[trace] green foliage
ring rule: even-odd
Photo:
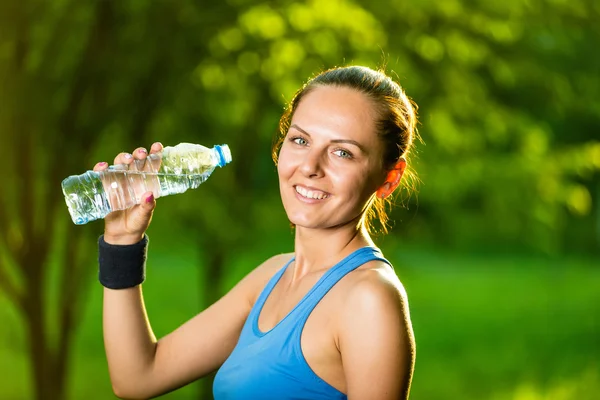
[[[599,187],[600,139],[596,131],[600,117],[598,70],[600,59],[594,50],[600,35],[593,22],[600,16],[594,2],[365,2],[361,4],[340,0],[309,1],[303,3],[248,1],[200,6],[188,1],[148,5],[132,1],[113,3],[104,10],[93,3],[74,4],[62,1],[48,7],[47,12],[32,12],[31,50],[24,61],[30,73],[24,103],[15,107],[40,121],[35,134],[42,141],[60,128],[56,116],[68,106],[68,89],[85,75],[89,80],[77,106],[82,108],[73,122],[77,135],[93,135],[100,139],[97,147],[90,149],[93,161],[110,157],[128,146],[149,145],[153,139],[172,145],[184,140],[209,144],[228,141],[234,152],[234,167],[220,174],[215,196],[233,199],[227,202],[212,201],[211,213],[196,213],[195,203],[177,210],[160,211],[179,213],[187,220],[190,213],[197,214],[198,222],[211,231],[227,227],[219,236],[221,240],[229,241],[231,225],[219,222],[234,214],[242,233],[266,217],[246,211],[255,204],[257,196],[269,195],[276,207],[276,181],[267,150],[283,105],[309,76],[324,68],[361,62],[374,67],[384,64],[420,106],[422,144],[413,163],[422,180],[420,195],[408,205],[419,209],[400,233],[417,242],[430,241],[469,248],[475,241],[487,246],[510,245],[552,253],[562,251],[591,251],[598,248],[600,233],[594,220],[599,218],[597,188]],[[14,57],[15,37],[6,36],[2,46],[5,59]],[[82,57],[91,50],[93,68],[76,73]],[[72,165],[70,173],[77,173],[93,164]],[[97,28],[92,28],[96,17],[101,13]],[[578,226],[575,236],[569,227]]]
[[[158,246],[186,245],[189,262],[203,266],[195,279],[207,289],[192,300],[203,307],[269,254],[292,250],[292,236],[280,203],[276,173],[270,157],[271,140],[284,105],[307,78],[325,68],[352,63],[385,68],[420,106],[420,133],[424,140],[410,163],[421,177],[420,191],[392,213],[397,225],[385,242],[401,248],[409,243],[453,248],[472,253],[494,251],[597,254],[600,244],[600,56],[599,3],[593,0],[419,1],[384,1],[314,0],[305,2],[233,0],[224,2],[166,1],[7,1],[0,2],[0,137],[6,169],[0,192],[0,289],[19,311],[38,283],[44,291],[42,310],[48,329],[48,347],[61,341],[60,323],[65,299],[86,300],[68,291],[69,281],[84,282],[94,273],[94,237],[102,231],[101,221],[74,230],[61,198],[60,179],[90,169],[98,160],[111,162],[115,154],[158,140],[169,146],[185,141],[209,145],[226,142],[232,148],[233,162],[192,193],[159,200],[150,235]],[[598,386],[598,364],[575,366],[585,348],[567,348],[569,373],[544,370],[543,364],[533,364],[530,376],[514,369],[516,351],[531,348],[530,359],[542,353],[545,360],[555,360],[549,348],[572,334],[587,341],[598,332],[598,326],[572,320],[573,329],[537,348],[532,338],[496,337],[509,353],[488,353],[501,361],[488,372],[478,370],[477,351],[486,352],[486,337],[460,337],[459,333],[481,325],[476,314],[495,308],[492,297],[470,292],[449,305],[448,313],[465,319],[460,327],[431,310],[447,298],[419,299],[419,293],[442,295],[445,284],[432,282],[414,283],[415,322],[425,349],[432,349],[442,324],[456,331],[439,349],[441,353],[462,347],[465,359],[458,368],[443,357],[415,378],[415,398],[444,398],[444,393],[469,393],[479,399],[501,375],[498,398],[581,398],[579,385]],[[551,324],[543,310],[561,305],[549,300],[537,309],[517,310],[517,304],[533,302],[552,291],[535,287],[536,274],[553,274],[540,268],[534,274],[511,272],[503,282],[524,281],[504,315],[488,315],[482,333],[491,334],[507,318],[511,324]],[[581,291],[587,277],[562,289],[566,309],[581,313],[595,294]],[[450,270],[448,277],[458,286],[471,278],[493,291],[500,289],[489,282],[492,267],[501,270],[505,264],[480,260],[491,269],[475,278]],[[174,322],[160,313],[162,301],[151,300],[158,315],[152,319],[159,330],[171,330]],[[90,301],[94,324],[91,342],[100,347],[97,300]],[[15,352],[0,350],[20,368],[27,341]],[[482,385],[464,388],[460,383],[466,375],[478,377]],[[421,380],[433,375],[443,386],[429,389]],[[89,371],[102,371],[98,347]],[[476,300],[482,305],[463,315],[458,312]],[[23,329],[4,337],[3,343],[26,335]],[[431,324],[418,319],[427,314],[440,320]],[[84,387],[78,376],[73,387]],[[221,270],[232,265],[231,275]],[[75,333],[76,323],[65,331]],[[160,264],[171,265],[167,256]]]
[[[428,2],[413,4],[394,2],[395,14],[381,3],[368,3],[374,15],[398,24],[399,29],[388,29],[389,45],[399,55],[388,66],[401,71],[400,76],[421,107],[422,133],[425,141],[417,169],[421,174],[423,184],[419,199],[419,212],[407,227],[407,235],[421,240],[423,236],[468,248],[475,243],[488,246],[510,245],[554,253],[566,250],[597,250],[599,236],[593,217],[599,215],[598,205],[592,201],[599,184],[598,171],[600,138],[597,133],[598,109],[598,84],[587,85],[600,67],[600,58],[591,49],[599,37],[593,21],[598,18],[598,9],[593,2],[535,3],[517,1],[477,3],[450,1],[443,4]],[[580,218],[586,219],[585,229],[574,234],[569,227]]]

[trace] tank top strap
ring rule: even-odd
[[[345,276],[362,265],[370,261],[377,260],[387,263],[391,266],[391,264],[382,254],[378,248],[369,246],[363,247],[355,251],[342,260],[327,271],[309,292],[302,303],[300,304],[295,325],[301,329],[297,330],[301,332],[304,325],[310,314],[320,301],[333,287],[338,282]]]
[[[287,268],[296,257],[292,257],[269,281],[260,294],[251,310],[251,311],[247,319],[248,321],[252,321],[258,317],[258,315],[262,309],[266,300],[272,291],[275,286],[281,278]]]

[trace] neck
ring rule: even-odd
[[[361,247],[370,246],[375,246],[367,231],[362,224],[354,222],[353,224],[329,229],[309,229],[300,227],[296,227],[295,239],[295,257],[293,279],[295,281],[310,273],[329,268],[345,257]]]

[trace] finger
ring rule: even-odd
[[[135,225],[142,226],[147,226],[152,216],[153,211],[156,205],[156,201],[152,192],[148,191],[142,195],[140,204],[136,206],[132,209],[132,221]]]
[[[142,197],[143,201],[140,205],[148,212],[152,211],[156,205],[156,201],[153,193],[151,192],[146,192]]]
[[[125,164],[129,165],[133,161],[133,157],[130,153],[122,152],[115,157],[114,161],[114,165]]]
[[[158,171],[160,167],[161,163],[161,153],[164,149],[162,143],[156,142],[151,145],[150,151],[150,155],[146,163],[146,167],[150,170],[154,171]],[[149,164],[148,160],[152,161]]]
[[[154,142],[151,147],[150,152],[152,154],[159,152],[163,150],[163,146],[162,143],[158,142]]]
[[[138,160],[147,158],[148,152],[145,148],[141,147],[137,147],[139,148],[136,148],[132,154],[133,154],[134,158]]]
[[[106,162],[99,162],[93,167],[93,171],[100,171],[104,170],[108,168],[108,163]]]
[[[146,170],[145,166],[146,160],[147,155],[148,157],[148,153],[146,149],[142,147],[137,147],[132,153],[134,160],[133,164],[130,166],[130,170],[133,170],[142,171]]]

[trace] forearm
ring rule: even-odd
[[[151,373],[155,357],[157,342],[150,326],[144,304],[141,285],[145,278],[145,266],[148,242],[147,237],[133,239],[128,243],[116,243],[110,236],[100,236],[99,241],[99,280],[104,287],[103,304],[103,331],[105,348],[113,390],[120,397],[132,398],[147,397],[143,391],[153,379]]]
[[[150,325],[144,305],[141,285],[130,288],[116,290],[104,288],[103,309],[103,325],[104,341],[110,376],[113,388],[117,395],[125,397],[136,397],[133,392],[134,388],[143,389],[150,378],[157,342]]]

